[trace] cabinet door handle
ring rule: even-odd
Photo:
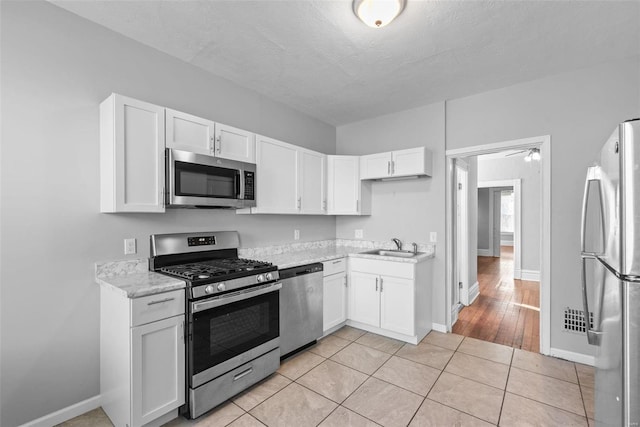
[[[147,305],[149,306],[157,304],[168,302],[176,299],[174,298],[167,298],[165,299],[153,301],[148,302]]]
[[[378,290],[378,285],[379,279],[380,278],[376,277],[376,282],[375,289],[377,293]]]
[[[391,161],[388,161],[388,175],[392,174],[391,173]]]
[[[323,211],[326,211],[327,209],[327,201],[325,200],[323,200]]]
[[[348,281],[347,277],[344,277],[344,286],[347,287],[348,287]]]
[[[335,260],[337,261],[333,261],[332,264],[337,264],[342,262],[342,260]]]
[[[217,139],[217,153],[220,153],[221,151],[221,136],[218,136]]]
[[[395,172],[395,161],[391,161],[391,174],[393,175]]]
[[[216,151],[215,150],[215,141],[214,136],[211,136],[210,139],[209,146],[209,150],[212,152]]]
[[[180,339],[184,342],[186,343],[186,339],[184,327],[185,326],[184,321],[181,324],[181,335]]]
[[[384,291],[383,290],[383,279],[381,276],[380,281],[380,292]]]
[[[301,210],[301,197],[299,197],[297,201],[297,209],[300,210]]]
[[[356,212],[359,212],[359,199],[357,199],[356,202]]]

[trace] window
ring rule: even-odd
[[[513,190],[502,190],[501,193],[501,232],[507,232],[514,233],[514,194]]]

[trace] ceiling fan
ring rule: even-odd
[[[538,161],[541,159],[540,150],[539,148],[528,148],[530,149],[526,149],[505,155],[505,157],[512,156],[526,152],[528,152],[524,159],[526,162],[530,162],[533,160]]]

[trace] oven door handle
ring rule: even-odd
[[[278,282],[261,286],[257,289],[253,288],[249,290],[244,290],[228,294],[204,301],[192,303],[192,313],[196,313],[213,308],[225,305],[257,296],[276,291],[282,289],[282,283]]]

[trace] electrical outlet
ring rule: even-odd
[[[363,230],[361,229],[356,229],[355,232],[355,238],[361,238],[359,239],[363,238]]]
[[[137,252],[136,249],[136,239],[134,238],[127,238],[129,239],[124,239],[124,254],[126,255],[130,254],[134,254]]]
[[[430,242],[432,243],[436,243],[437,241],[437,232],[430,232]]]
[[[294,240],[299,240],[300,238],[300,230],[296,229],[294,229]]]

